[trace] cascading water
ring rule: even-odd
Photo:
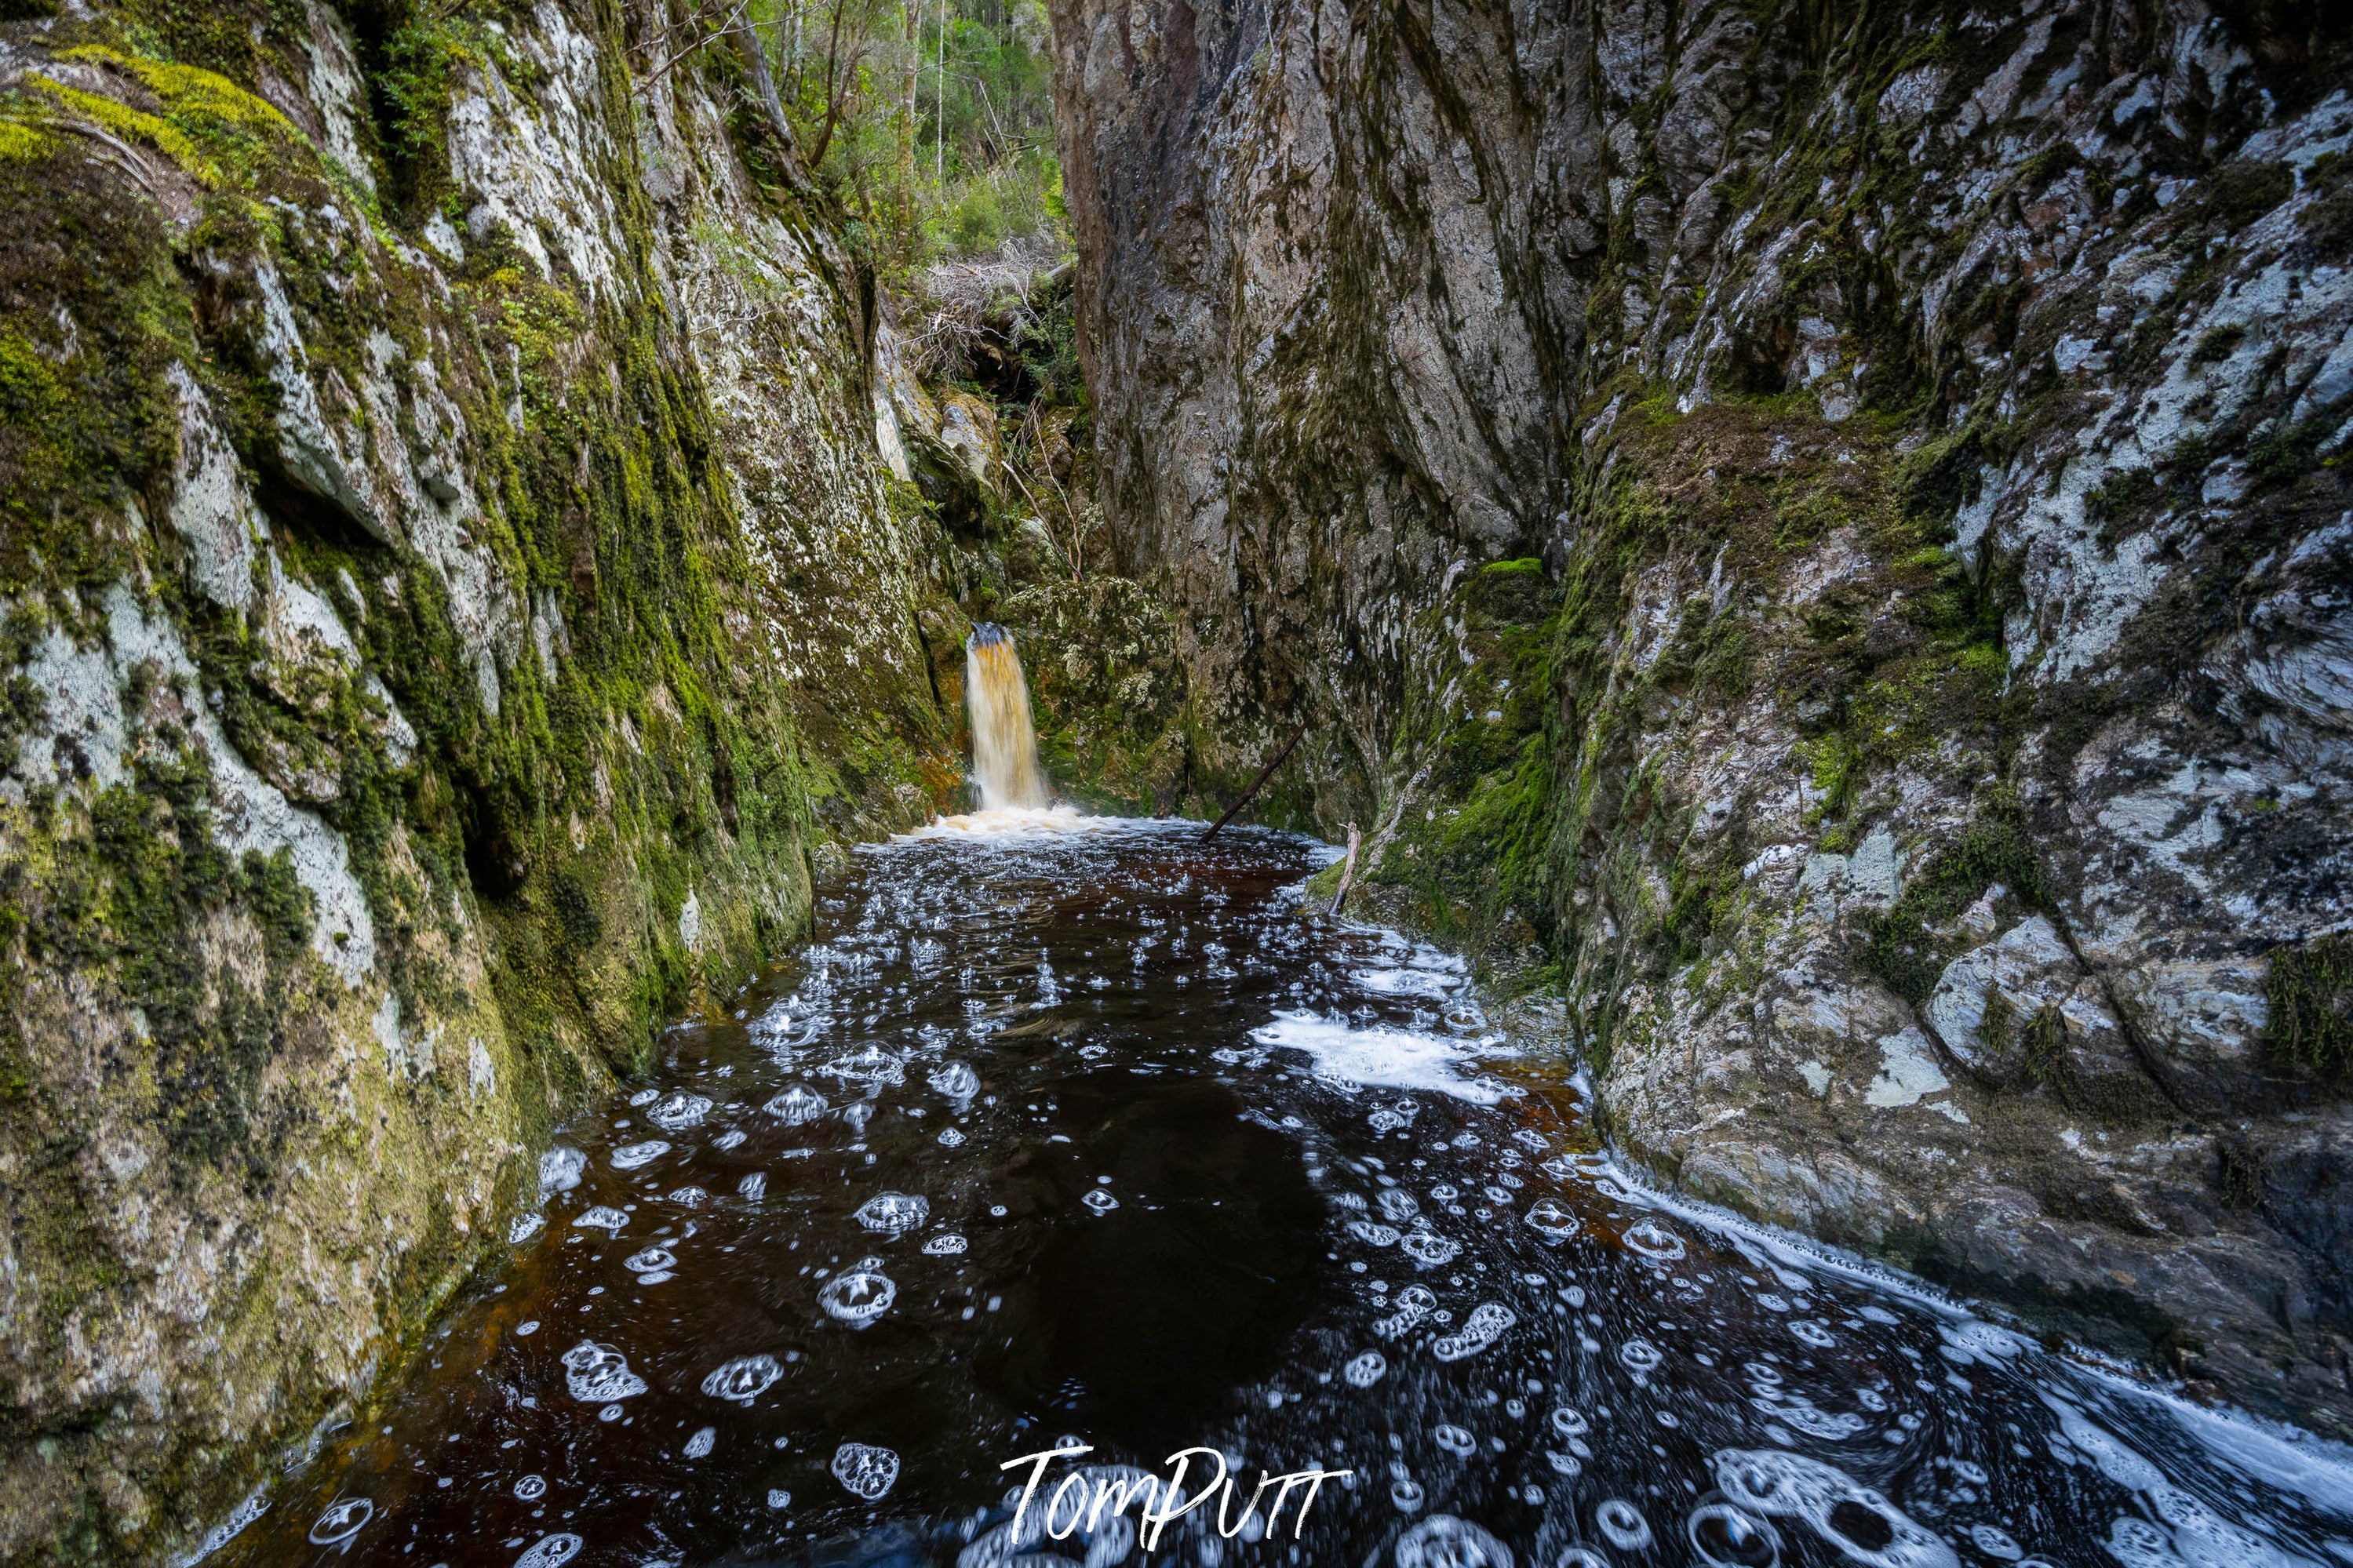
[[[974,740],[974,774],[984,811],[1039,810],[1051,804],[1039,764],[1024,673],[1011,636],[1001,626],[981,622],[966,640],[965,698]]]

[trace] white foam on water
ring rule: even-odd
[[[1573,1236],[1580,1227],[1579,1220],[1554,1200],[1546,1197],[1532,1206],[1525,1217],[1527,1225],[1549,1240],[1556,1243]]]
[[[900,1458],[892,1450],[876,1446],[846,1442],[838,1447],[829,1467],[836,1479],[852,1495],[870,1502],[878,1500],[890,1491],[900,1473]]]
[[[1433,1428],[1432,1437],[1440,1448],[1459,1458],[1468,1457],[1477,1450],[1477,1440],[1468,1429],[1454,1424],[1444,1424]]]
[[[1499,1303],[1482,1303],[1473,1310],[1461,1329],[1453,1334],[1438,1338],[1430,1345],[1431,1353],[1441,1362],[1455,1362],[1481,1352],[1495,1343],[1517,1321],[1516,1314]]]
[[[684,1207],[698,1207],[709,1198],[708,1191],[699,1186],[687,1186],[672,1190],[667,1196],[668,1201]]]
[[[1589,1421],[1582,1413],[1566,1405],[1553,1409],[1548,1419],[1553,1430],[1564,1439],[1580,1436],[1589,1431]]]
[[[1356,1220],[1349,1223],[1346,1228],[1351,1235],[1375,1247],[1384,1247],[1394,1245],[1399,1239],[1400,1232],[1394,1227],[1367,1220]]]
[[[1356,1028],[1307,1012],[1278,1014],[1274,1021],[1251,1032],[1251,1038],[1267,1047],[1301,1050],[1314,1058],[1319,1075],[1338,1075],[1360,1084],[1436,1092],[1479,1105],[1494,1105],[1504,1098],[1498,1086],[1472,1081],[1461,1074],[1469,1056],[1456,1041],[1388,1027]]]
[[[1416,997],[1441,1002],[1451,999],[1464,983],[1461,974],[1418,968],[1389,967],[1350,972],[1349,978],[1357,987],[1378,995]]]
[[[1401,1188],[1390,1187],[1383,1189],[1377,1194],[1376,1201],[1384,1216],[1391,1221],[1401,1225],[1414,1217],[1419,1211],[1419,1202],[1411,1194]]]
[[[1452,1260],[1461,1250],[1459,1243],[1429,1230],[1415,1230],[1403,1236],[1398,1244],[1401,1251],[1412,1258],[1419,1268],[1425,1269],[1440,1267]]]
[[[684,1457],[691,1459],[699,1459],[709,1456],[715,1446],[716,1427],[706,1426],[699,1429],[689,1437],[683,1448]]]
[[[583,1543],[580,1535],[567,1532],[547,1534],[525,1551],[514,1564],[514,1568],[559,1568],[578,1554]]]
[[[627,1170],[640,1168],[669,1152],[673,1145],[662,1140],[649,1140],[625,1145],[611,1153],[609,1163],[615,1169]]]
[[[965,1135],[957,1128],[951,1126],[943,1128],[937,1139],[938,1143],[944,1147],[952,1148],[959,1147],[966,1142]]]
[[[1403,1533],[1393,1551],[1396,1568],[1513,1568],[1514,1557],[1508,1548],[1482,1528],[1450,1515],[1433,1514]]]
[[[607,1205],[596,1205],[575,1217],[572,1223],[575,1228],[601,1228],[616,1234],[628,1225],[628,1215],[621,1210]]]
[[[1623,1364],[1639,1375],[1644,1375],[1655,1370],[1664,1361],[1664,1352],[1646,1339],[1636,1337],[1628,1340],[1620,1349],[1619,1358]]]
[[[1105,1214],[1119,1207],[1118,1200],[1108,1191],[1100,1187],[1088,1190],[1082,1196],[1082,1203],[1096,1215]]]
[[[563,1355],[569,1394],[578,1402],[605,1405],[645,1393],[648,1386],[644,1379],[630,1369],[625,1356],[613,1347],[584,1340]]]
[[[1013,807],[943,816],[922,827],[897,837],[891,842],[908,842],[932,839],[1002,840],[1075,834],[1111,833],[1166,826],[1158,820],[1090,816],[1072,806],[1059,805],[1039,808]]]
[[[647,1112],[648,1120],[666,1131],[679,1131],[701,1123],[713,1104],[709,1098],[681,1090],[672,1093]]]
[[[1670,1261],[1682,1258],[1685,1255],[1686,1246],[1681,1237],[1654,1220],[1645,1218],[1625,1231],[1620,1237],[1628,1248],[1654,1260]]]
[[[1386,1359],[1377,1351],[1366,1351],[1349,1361],[1343,1369],[1343,1379],[1353,1387],[1367,1388],[1381,1379],[1388,1369]]]
[[[885,1191],[871,1198],[857,1210],[854,1217],[867,1230],[895,1236],[921,1226],[928,1218],[928,1203],[923,1196]]]
[[[624,1260],[623,1268],[635,1274],[647,1275],[672,1268],[677,1261],[675,1255],[663,1246],[654,1245],[641,1250]]]
[[[1410,1286],[1400,1291],[1395,1300],[1396,1311],[1390,1316],[1377,1321],[1373,1324],[1374,1333],[1385,1340],[1396,1340],[1428,1317],[1436,1307],[1436,1296],[1423,1286]]]
[[[519,1478],[513,1485],[512,1493],[518,1500],[528,1501],[536,1500],[545,1494],[547,1488],[545,1478],[533,1472]]]
[[[934,1091],[952,1100],[967,1101],[978,1094],[981,1085],[976,1072],[968,1065],[960,1061],[951,1061],[929,1073],[925,1081]]]
[[[968,1244],[965,1237],[958,1234],[945,1233],[930,1238],[923,1243],[921,1251],[929,1256],[953,1256],[964,1253],[967,1248]]]
[[[539,1190],[542,1200],[558,1192],[571,1190],[578,1185],[587,1163],[586,1154],[577,1149],[567,1147],[551,1148],[541,1157],[538,1169]]]
[[[701,1386],[705,1394],[747,1405],[780,1378],[783,1369],[773,1355],[764,1353],[734,1358],[722,1364],[706,1376]]]
[[[783,1121],[787,1125],[800,1125],[815,1120],[826,1110],[828,1103],[824,1097],[803,1085],[796,1084],[768,1100],[763,1109],[766,1114]]]
[[[519,1245],[529,1240],[545,1227],[545,1220],[543,1215],[534,1212],[518,1215],[510,1224],[508,1237],[511,1244]]]
[[[633,1108],[643,1107],[659,1097],[661,1091],[657,1088],[648,1088],[637,1091],[628,1097],[628,1104]]]
[[[371,1500],[361,1499],[341,1499],[323,1510],[308,1531],[308,1540],[314,1545],[333,1545],[347,1542],[372,1519],[375,1508]]]
[[[1644,1550],[1652,1543],[1652,1531],[1641,1510],[1626,1500],[1611,1499],[1599,1504],[1595,1514],[1596,1523],[1603,1536],[1620,1551],[1634,1552]]]
[[[886,1312],[895,1299],[896,1285],[868,1260],[828,1279],[818,1292],[818,1304],[830,1317],[856,1327],[862,1327]]]
[[[871,1043],[860,1049],[829,1060],[818,1069],[827,1075],[870,1086],[902,1084],[904,1080],[904,1058]]]
[[[1862,1486],[1834,1467],[1801,1456],[1772,1450],[1726,1449],[1717,1451],[1711,1462],[1718,1486],[1731,1503],[1763,1516],[1801,1520],[1845,1556],[1877,1568],[1960,1568],[1958,1556],[1941,1538],[1916,1523],[1880,1494]],[[1875,1549],[1845,1533],[1833,1521],[1833,1512],[1847,1503],[1874,1516],[1888,1538]]]
[[[740,1146],[747,1141],[748,1134],[739,1129],[730,1129],[718,1136],[713,1142],[713,1147],[720,1152],[727,1152]]]
[[[744,1176],[738,1184],[738,1194],[749,1202],[758,1202],[765,1196],[765,1173],[756,1172]]]
[[[218,1523],[208,1530],[194,1552],[178,1560],[179,1568],[188,1568],[220,1549],[249,1524],[268,1511],[269,1506],[263,1486],[257,1486]]]

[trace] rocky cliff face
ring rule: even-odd
[[[2346,1106],[2353,798],[2353,506],[2341,460],[2353,425],[2353,113],[2345,21],[2329,7],[2069,2],[1886,6],[1416,0],[1394,5],[1058,3],[1058,85],[1106,511],[1125,556],[1174,602],[1179,649],[1227,766],[1310,718],[1312,810],[1372,826],[1376,888],[1564,993],[1613,1135],[1670,1184],[2005,1299],[2057,1331],[2139,1356],[2265,1412],[2353,1436],[2353,1115]]]
[[[733,988],[805,918],[811,871],[838,840],[902,824],[950,801],[959,778],[932,657],[963,635],[945,590],[958,550],[903,479],[939,439],[897,377],[870,281],[797,198],[720,50],[656,71],[691,25],[664,13],[548,0],[533,7],[128,5],[6,23],[0,54],[0,1559],[161,1557],[225,1514],[275,1452],[362,1396],[484,1249],[534,1224],[549,1126],[649,1057],[664,1013]]]

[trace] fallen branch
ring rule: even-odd
[[[1303,721],[1285,743],[1267,762],[1249,786],[1206,832],[1203,838],[1212,837],[1253,799],[1303,737],[1309,725]]]
[[[1360,833],[1356,824],[1351,822],[1347,825],[1348,845],[1342,878],[1337,891],[1328,912],[1330,918],[1336,918],[1352,887],[1356,867],[1360,844]]]

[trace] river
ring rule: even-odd
[[[2193,1409],[1845,1258],[1652,1194],[1599,1150],[1577,1081],[1483,1016],[1460,963],[1395,935],[1304,911],[1301,883],[1331,852],[1277,833],[1028,815],[965,822],[865,850],[820,900],[812,942],[712,1018],[668,1030],[651,1079],[565,1130],[508,1253],[462,1290],[388,1397],[225,1525],[210,1561],[228,1564],[947,1564],[990,1568],[1148,1560],[1196,1563],[1613,1568],[1676,1563],[2274,1568],[2353,1561],[2353,1487],[2338,1450]],[[1113,1508],[1188,1448],[1183,1494]],[[1153,1526],[1225,1468],[1240,1484]],[[1261,1472],[1327,1478],[1262,1489]],[[1002,1468],[1060,1445],[1086,1454]]]

